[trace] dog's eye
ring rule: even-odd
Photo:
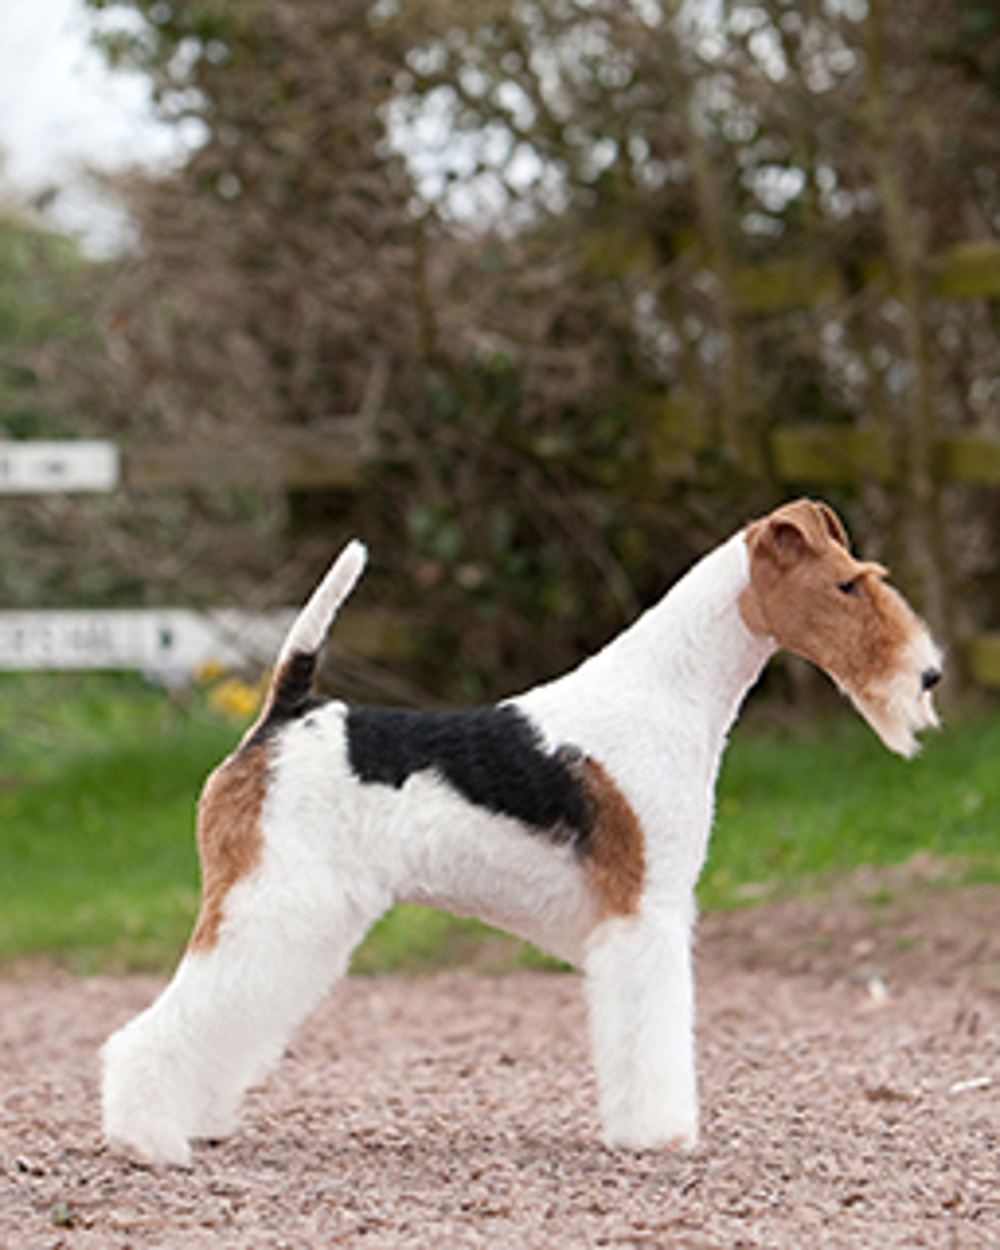
[[[838,590],[843,594],[853,596],[857,596],[859,588],[857,579],[851,579],[838,583]]]

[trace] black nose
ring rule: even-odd
[[[928,668],[922,673],[921,680],[922,691],[929,691],[938,685],[942,677],[942,673],[940,669],[936,668]]]

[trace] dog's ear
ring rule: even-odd
[[[765,567],[783,571],[791,567],[803,558],[813,545],[808,532],[807,518],[798,505],[790,505],[776,511],[750,527],[748,541],[752,564],[758,570]]]
[[[850,541],[841,520],[830,506],[822,502],[818,502],[813,505],[817,511],[829,537],[835,542],[846,550],[850,551]]]
[[[786,517],[777,517],[768,521],[761,545],[762,553],[770,557],[779,568],[788,568],[803,558],[812,545],[804,527],[796,520]]]
[[[749,564],[750,582],[739,600],[739,609],[745,623],[754,635],[773,635],[768,606],[775,588],[781,582],[784,572],[796,562],[804,548],[804,538],[793,522],[771,515],[752,523],[746,530],[745,539]]]
[[[789,569],[809,554],[820,555],[831,540],[848,552],[849,542],[843,526],[836,514],[828,505],[807,500],[800,500],[783,506],[751,527],[749,537],[752,555],[767,560],[780,571]]]
[[[776,607],[789,573],[808,560],[819,560],[828,552],[831,541],[847,549],[847,538],[836,514],[825,505],[803,499],[782,506],[747,527],[746,538],[749,559],[750,585],[740,599],[740,609],[745,622],[754,633],[777,635],[774,624]]]
[[[751,524],[747,529],[745,537],[749,562],[750,583],[739,599],[739,608],[745,623],[753,633],[760,635],[774,635],[770,605],[787,572],[804,557],[808,549],[808,541],[795,506],[781,509]]]

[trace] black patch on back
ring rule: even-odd
[[[591,830],[590,806],[578,763],[581,753],[567,746],[548,753],[534,724],[516,708],[507,705],[452,713],[424,712],[396,709],[349,707],[346,720],[347,745],[350,768],[362,782],[399,788],[415,773],[431,770],[473,804],[517,820],[562,842],[574,842],[581,851],[586,849]]]

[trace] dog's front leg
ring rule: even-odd
[[[690,948],[693,906],[676,903],[603,923],[590,938],[585,963],[591,1041],[605,1142],[608,1146],[637,1150],[697,1144],[698,1118],[694,1052],[694,1007]]]

